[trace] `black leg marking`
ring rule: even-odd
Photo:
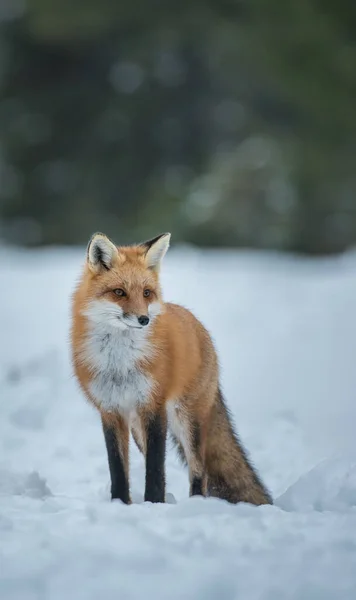
[[[191,496],[204,495],[204,472],[202,452],[202,441],[201,428],[198,422],[194,422],[191,431],[191,448],[192,456],[191,475],[190,494]]]
[[[129,487],[127,478],[125,473],[123,460],[119,450],[115,429],[104,424],[103,423],[103,428],[107,451],[111,481],[111,494],[112,500],[119,499],[128,505],[129,501]]]
[[[193,476],[192,482],[191,485],[191,496],[194,496],[199,495],[203,496],[203,478],[198,476]]]
[[[159,502],[164,503],[165,499],[165,461],[166,439],[166,424],[165,415],[157,414],[151,417],[147,424],[147,441],[146,464],[146,476],[145,501],[158,503]]]

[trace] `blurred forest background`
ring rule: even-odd
[[[286,250],[309,254],[324,254],[342,251],[356,243],[356,2],[350,0],[23,0],[0,0],[0,239],[7,242],[28,246],[85,243],[94,230],[104,230],[120,244],[146,238],[166,230],[172,231],[174,240],[208,246],[228,246]]]

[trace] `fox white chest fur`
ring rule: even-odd
[[[98,407],[106,411],[118,411],[124,415],[128,415],[136,409],[138,405],[147,402],[153,387],[153,380],[139,368],[139,361],[149,356],[152,351],[145,332],[140,330],[119,330],[104,324],[90,323],[87,335],[82,348],[82,359],[92,373],[92,379],[89,387],[89,391]]]

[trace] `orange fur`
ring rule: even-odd
[[[236,435],[219,389],[219,375],[217,355],[209,333],[190,311],[180,306],[163,301],[159,278],[160,261],[169,245],[161,236],[150,242],[130,247],[113,247],[107,238],[94,238],[89,245],[88,256],[79,284],[73,296],[72,315],[72,346],[73,364],[77,378],[87,398],[100,412],[104,426],[115,429],[119,453],[127,479],[129,474],[127,442],[129,428],[141,451],[147,456],[149,427],[154,415],[160,415],[163,432],[167,422],[183,460],[188,463],[192,494],[199,488],[199,493],[218,496],[232,502],[245,501],[257,504],[270,503],[271,499],[248,460]],[[99,343],[102,330],[102,342],[119,345],[125,336],[129,357],[131,351],[140,354],[135,362],[121,373],[118,363],[119,378],[111,368],[92,392],[93,381],[98,374],[98,367],[93,366],[83,350],[94,326],[98,328]],[[101,322],[94,325],[86,313],[92,301],[105,302],[108,309],[112,306],[122,327],[122,320],[130,319],[126,329],[111,330],[109,325],[101,330]],[[153,302],[161,311],[144,330],[130,329],[137,326],[137,317],[147,316]],[[145,389],[146,382],[149,389],[144,401],[136,402],[131,400],[131,389]],[[101,404],[99,390],[110,394],[110,404]],[[125,408],[120,403],[120,388],[127,397]],[[124,290],[125,296],[117,296],[113,290]],[[115,398],[115,389],[119,390],[116,405]],[[149,290],[149,297],[144,297],[144,290]],[[111,376],[114,382],[106,387]],[[125,352],[122,361],[127,361]],[[98,303],[95,310],[101,310]]]

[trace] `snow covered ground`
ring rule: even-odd
[[[132,448],[131,475],[134,504],[129,507],[109,501],[109,479],[105,449],[98,417],[79,392],[69,365],[68,330],[69,297],[81,266],[84,250],[60,250],[25,252],[4,249],[0,251],[0,545],[0,600],[137,600],[154,598],[158,600],[352,600],[356,599],[356,258],[352,253],[340,258],[312,261],[256,253],[212,252],[172,249],[165,260],[163,275],[165,297],[193,309],[212,332],[220,355],[223,387],[242,439],[275,499],[275,507],[232,506],[216,499],[188,499],[188,476],[170,450],[167,461],[168,503],[160,506],[142,503],[144,475],[143,461],[137,450]]]

